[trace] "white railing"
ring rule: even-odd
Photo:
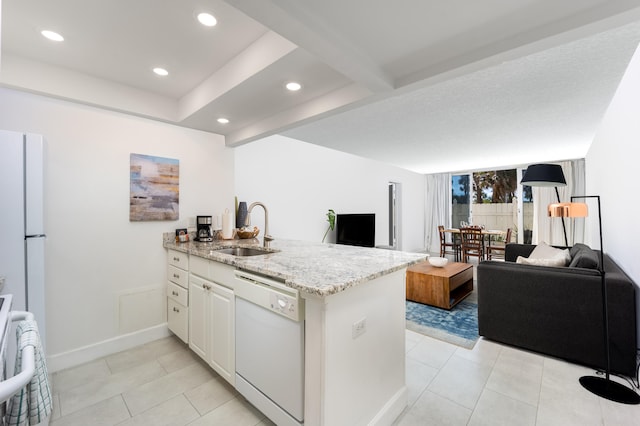
[[[512,241],[517,241],[517,233],[518,229],[517,220],[517,205],[514,203],[487,203],[485,204],[473,204],[472,223],[476,225],[484,225],[486,229],[496,229],[505,231],[510,227],[513,231]],[[452,227],[460,227],[460,221],[469,222],[468,211],[469,205],[453,204]],[[528,230],[532,229],[533,219],[533,203],[524,203],[523,210],[524,229]]]

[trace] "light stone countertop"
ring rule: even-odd
[[[320,296],[328,296],[345,290],[351,287],[393,272],[426,259],[426,254],[402,252],[391,250],[289,240],[275,240],[271,242],[271,253],[264,255],[241,257],[215,252],[219,248],[232,246],[261,247],[261,240],[256,239],[238,240],[217,240],[211,243],[190,242],[176,243],[174,234],[168,233],[163,236],[163,247],[235,266],[239,268],[283,280],[286,285],[299,291]]]

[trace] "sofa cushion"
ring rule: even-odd
[[[569,267],[575,267],[593,269],[597,269],[599,265],[598,254],[588,246],[583,244],[578,243],[571,248],[571,262],[569,263]]]
[[[529,260],[550,260],[551,265],[544,262],[519,262],[516,260],[517,263],[535,264],[549,266],[566,266],[571,260],[570,250],[566,249],[561,249],[550,246],[544,242],[540,242],[535,248],[528,257]]]

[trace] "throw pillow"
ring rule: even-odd
[[[575,257],[580,251],[586,249],[591,250],[591,248],[587,245],[580,243],[576,243],[572,248],[571,246],[570,252],[571,258]]]
[[[554,255],[561,250],[548,245],[546,242],[540,242],[534,249],[528,257],[535,259],[549,258],[554,257]]]
[[[575,250],[571,249],[575,253],[572,258],[569,267],[577,267],[582,268],[597,269],[599,265],[599,261],[597,253],[586,245],[580,244],[578,245],[582,246]]]
[[[528,258],[531,259],[562,259],[562,264],[556,266],[566,266],[571,260],[571,255],[569,249],[561,249],[550,246],[544,242],[540,242],[534,249]]]
[[[531,265],[544,266],[559,267],[563,267],[567,264],[564,256],[555,257],[549,258],[526,258],[521,256],[517,256],[516,263]]]

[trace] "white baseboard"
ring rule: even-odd
[[[407,406],[408,396],[408,390],[406,386],[404,386],[390,398],[373,419],[369,422],[369,426],[388,426],[393,424],[396,419],[397,419]]]
[[[109,355],[141,345],[171,335],[166,323],[122,335],[93,344],[66,352],[52,355],[47,357],[47,366],[49,373],[51,373],[75,366]]]

